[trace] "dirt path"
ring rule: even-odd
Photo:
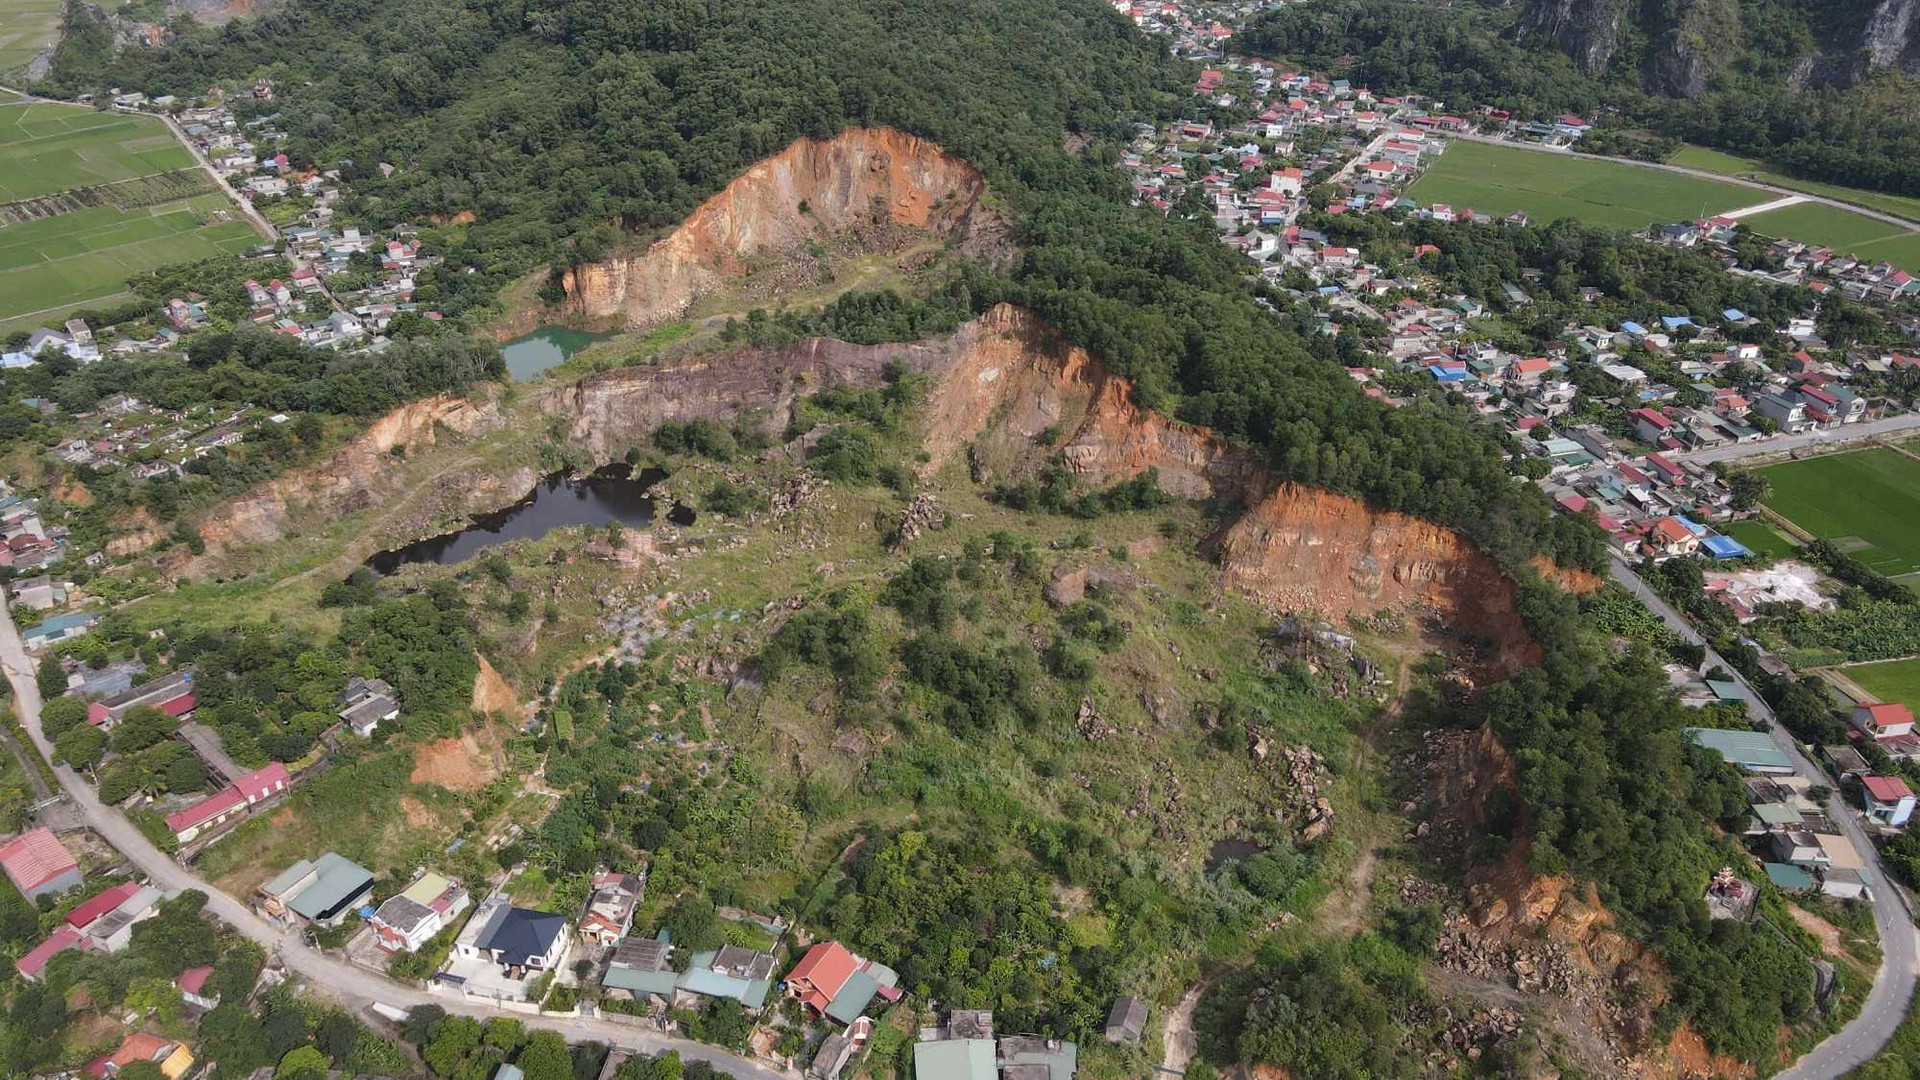
[[[1227,969],[1219,966],[1210,972],[1185,994],[1177,1006],[1165,1015],[1162,1032],[1163,1052],[1162,1070],[1182,1075],[1196,1054],[1197,1040],[1192,1023],[1195,1010],[1202,995]]]
[[[1371,886],[1378,859],[1377,854],[1384,841],[1378,820],[1372,829],[1348,878],[1345,902],[1336,896],[1322,903],[1319,921],[1321,932],[1341,936],[1350,936],[1361,930],[1371,906]],[[1361,729],[1355,759],[1356,769],[1364,768],[1376,760],[1375,743],[1398,721],[1410,680],[1410,658],[1402,658],[1392,704],[1366,723]]]

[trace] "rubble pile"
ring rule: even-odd
[[[1091,741],[1099,741],[1116,734],[1117,729],[1097,713],[1092,696],[1084,697],[1080,705],[1076,721],[1077,730],[1085,738]]]
[[[924,492],[915,496],[905,510],[889,536],[889,545],[896,548],[902,547],[918,539],[925,531],[942,529],[945,524],[945,516],[933,494]]]

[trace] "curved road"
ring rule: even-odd
[[[92,786],[65,765],[53,769],[84,821],[164,890],[198,889],[208,895],[207,910],[274,954],[288,970],[304,976],[350,1005],[363,1006],[379,1003],[405,1009],[431,1004],[450,1012],[483,1018],[495,1015],[512,1016],[531,1028],[555,1030],[572,1041],[598,1040],[611,1046],[651,1054],[676,1049],[683,1059],[703,1060],[742,1080],[790,1080],[799,1075],[704,1044],[604,1019],[547,1016],[497,1008],[456,993],[436,994],[397,982],[308,948],[299,932],[281,931],[256,914],[244,903],[220,891],[153,845],[120,812],[101,803]],[[52,761],[52,749],[40,726],[41,703],[33,666],[4,603],[0,603],[0,664],[13,688],[16,712],[34,744]]]
[[[1740,186],[1785,196],[1791,196],[1849,211],[1913,232],[1920,232],[1920,222],[1858,204],[1801,190],[1695,168],[1603,155],[1583,154],[1569,148],[1551,147],[1536,143],[1476,134],[1458,133],[1446,137],[1549,154],[1610,162]]]
[[[1886,877],[1873,845],[1836,790],[1827,810],[1865,859],[1863,874],[1872,890],[1874,917],[1883,952],[1881,968],[1858,1017],[1776,1076],[1780,1080],[1823,1080],[1841,1075],[1873,1058],[1902,1025],[1916,982],[1916,928],[1902,892]],[[1805,757],[1797,743],[1778,723],[1773,712],[1741,674],[1714,651],[1675,610],[1649,588],[1628,565],[1616,558],[1611,565],[1611,576],[1662,617],[1668,626],[1688,642],[1706,647],[1705,665],[1725,667],[1747,696],[1753,713],[1765,721],[1774,744],[1789,758],[1798,773],[1820,783],[1829,783],[1826,776]]]

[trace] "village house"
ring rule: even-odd
[[[1876,776],[1871,775],[1862,778],[1861,782],[1867,819],[1873,823],[1890,827],[1904,827],[1911,818],[1917,799],[1905,781],[1898,777]]]
[[[244,816],[248,811],[287,790],[292,781],[283,763],[274,762],[263,768],[242,775],[215,794],[168,815],[164,820],[180,844],[187,844],[229,822]]]
[[[386,900],[369,920],[378,947],[389,952],[414,952],[457,918],[471,903],[466,889],[456,881],[431,871],[423,871],[406,889]]]
[[[644,878],[636,875],[603,871],[594,876],[592,888],[578,931],[583,941],[607,947],[625,937],[630,926],[635,908],[644,896]]]
[[[495,964],[507,978],[519,980],[544,972],[556,970],[562,963],[568,947],[566,919],[562,916],[513,906],[504,895],[496,894],[484,901],[455,943],[458,955]]]
[[[1908,757],[1920,754],[1920,737],[1913,735],[1914,718],[1907,706],[1897,703],[1856,704],[1850,720],[1861,735],[1873,740],[1882,749],[1895,757]]]
[[[396,720],[400,713],[399,705],[392,696],[392,688],[385,680],[354,677],[336,701],[338,716],[357,735],[368,738],[380,723]]]
[[[900,996],[897,974],[888,968],[854,954],[836,941],[815,943],[789,973],[786,982],[786,993],[818,1014],[846,1024],[859,1017],[876,996],[892,1002]]]
[[[24,897],[31,902],[45,895],[57,895],[80,886],[82,878],[78,863],[48,827],[40,826],[29,830],[0,845],[0,868]]]
[[[337,926],[370,895],[374,883],[371,872],[330,850],[314,861],[301,859],[259,888],[257,906],[266,918],[283,927],[291,926],[302,920],[324,927]]]
[[[155,708],[170,716],[179,717],[191,713],[196,706],[193,667],[187,667],[103,700],[88,703],[87,718],[90,724],[110,731],[133,709],[145,706]]]

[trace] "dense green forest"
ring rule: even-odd
[[[1854,88],[1789,89],[1781,60],[1795,54],[1786,44],[1798,40],[1798,30],[1781,22],[1749,26],[1751,43],[1715,51],[1714,62],[1727,68],[1696,100],[1679,100],[1646,93],[1636,69],[1591,77],[1550,44],[1520,44],[1515,25],[1520,10],[1469,5],[1438,7],[1401,0],[1319,0],[1275,9],[1256,18],[1230,43],[1236,49],[1336,73],[1385,95],[1418,92],[1441,99],[1457,114],[1482,105],[1510,109],[1520,118],[1548,118],[1564,112],[1601,116],[1608,127],[1635,128],[1752,156],[1809,179],[1906,194],[1920,194],[1920,120],[1911,109],[1913,85],[1889,73]]]

